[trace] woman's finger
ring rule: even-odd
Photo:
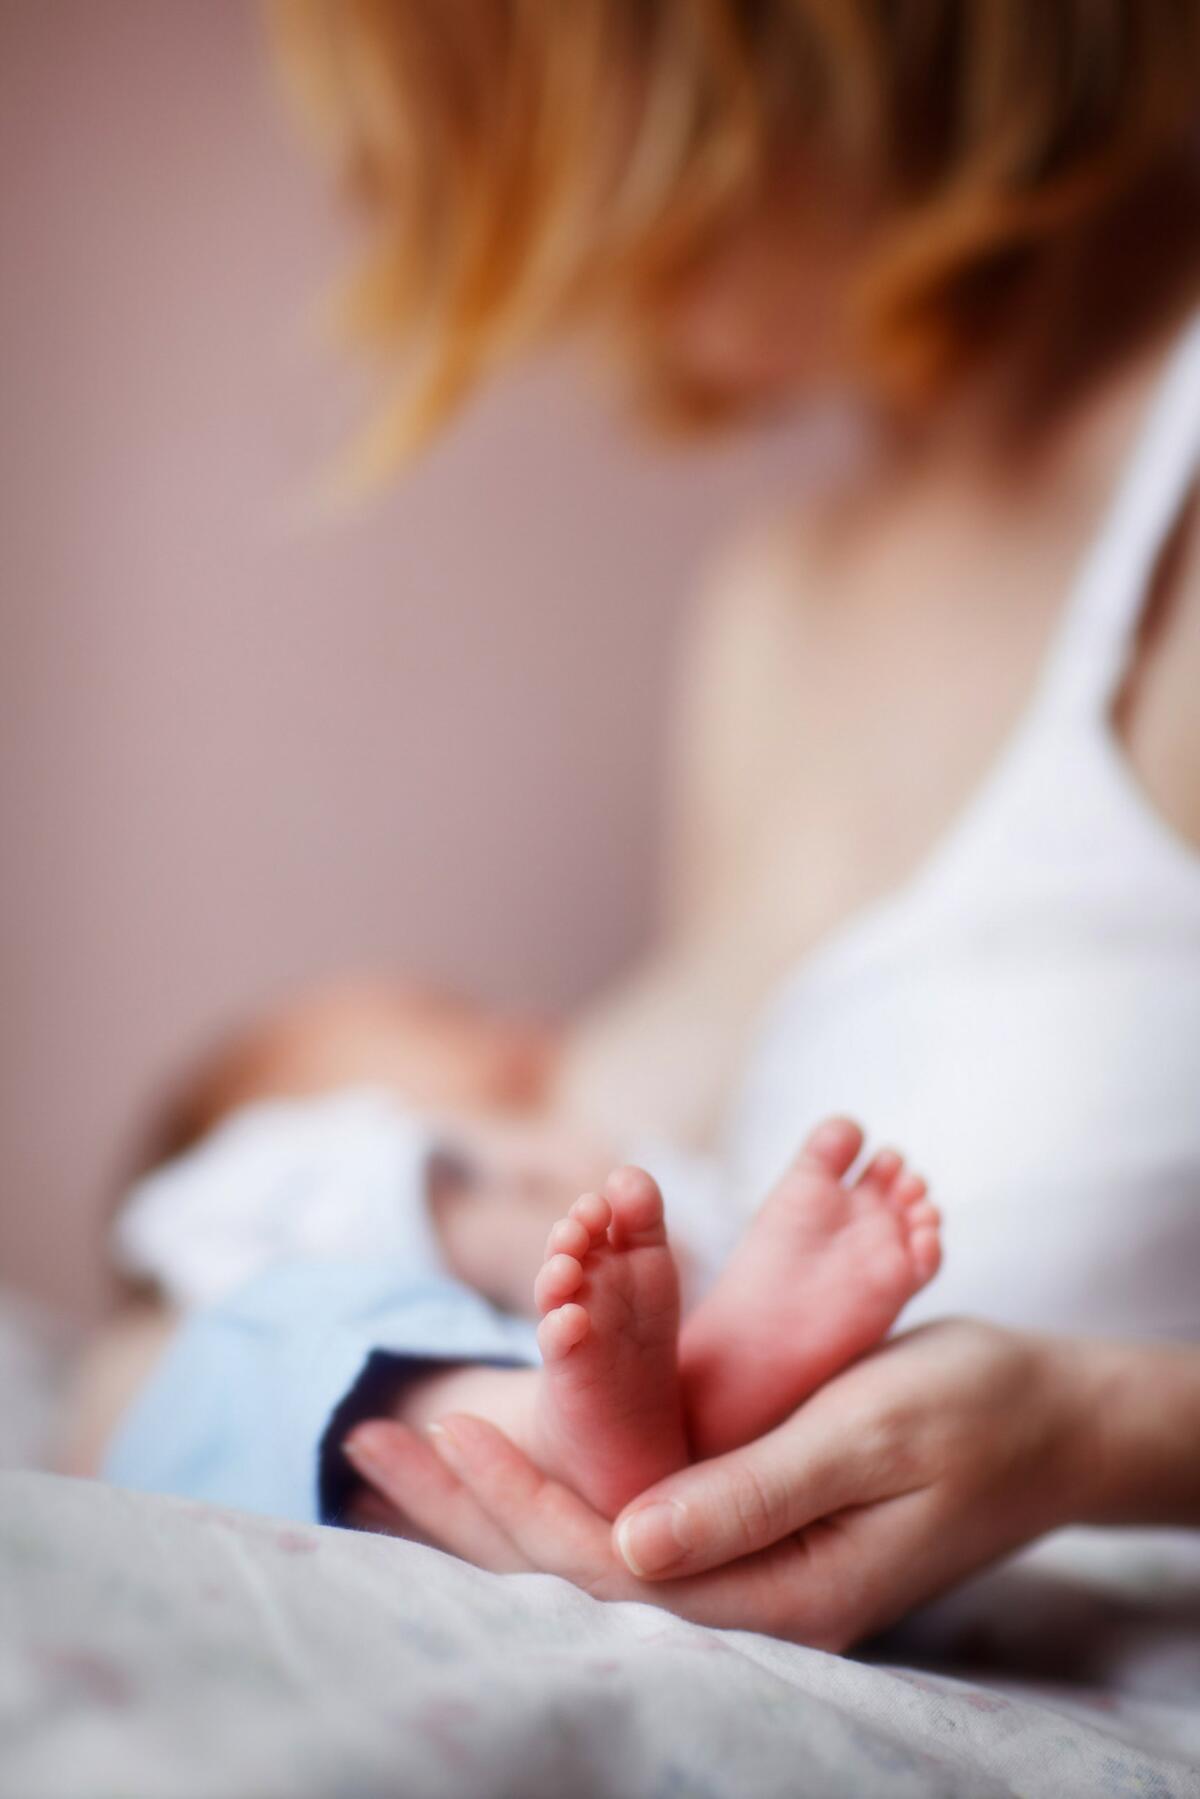
[[[431,1543],[491,1572],[527,1572],[533,1565],[483,1509],[424,1438],[398,1422],[379,1419],[359,1426],[344,1442],[342,1450],[374,1494],[380,1495]]]
[[[824,1518],[769,1548],[701,1574],[641,1587],[640,1596],[695,1622],[717,1628],[748,1629],[838,1653],[891,1622],[942,1584],[945,1530],[932,1491],[924,1490]]]
[[[487,1515],[531,1565],[569,1580],[603,1597],[645,1597],[611,1551],[610,1524],[570,1489],[540,1471],[500,1430],[478,1418],[457,1414],[442,1419],[431,1435],[438,1453]]]
[[[363,1482],[352,1496],[344,1510],[343,1519],[351,1528],[376,1534],[386,1534],[402,1538],[411,1538],[417,1534],[416,1529],[378,1490]]]
[[[894,1621],[941,1584],[937,1567],[942,1536],[931,1491],[924,1490],[820,1519],[789,1540],[744,1561],[731,1563],[710,1573],[655,1589],[688,1595],[680,1609],[698,1621],[749,1628],[825,1650],[841,1652]]]
[[[793,1542],[691,1580],[672,1581],[651,1588],[633,1577],[613,1553],[610,1524],[570,1490],[543,1473],[495,1427],[471,1416],[457,1415],[442,1420],[433,1437],[441,1454],[491,1519],[541,1571],[557,1574],[598,1597],[656,1604],[698,1622],[728,1628],[759,1628],[790,1635],[793,1608],[804,1600],[804,1552]]]
[[[917,1484],[909,1470],[901,1470],[877,1431],[856,1428],[853,1414],[823,1402],[829,1387],[771,1433],[738,1450],[680,1471],[640,1496],[621,1512],[612,1530],[615,1548],[627,1567],[640,1578],[655,1580],[696,1574],[768,1548],[819,1520],[847,1507],[868,1504]]]
[[[780,1589],[774,1601],[783,1609],[774,1626],[778,1633],[811,1646],[841,1651],[881,1631],[978,1566],[981,1558],[977,1540],[955,1520],[935,1486],[927,1487],[829,1518],[805,1531],[795,1542],[803,1550],[781,1569]]]

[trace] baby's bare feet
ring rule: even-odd
[[[765,1202],[716,1286],[685,1323],[680,1352],[690,1444],[694,1455],[708,1457],[747,1442],[777,1424],[823,1382],[879,1342],[909,1298],[932,1278],[940,1262],[939,1219],[921,1178],[905,1173],[901,1156],[888,1149],[878,1154],[852,1186],[843,1181],[863,1145],[862,1131],[847,1120],[832,1119],[819,1126]]]
[[[622,1168],[610,1176],[601,1193],[584,1195],[552,1229],[534,1293],[538,1311],[543,1314],[538,1336],[544,1360],[533,1416],[534,1457],[608,1516],[614,1516],[628,1500],[684,1464],[687,1454],[677,1362],[679,1299],[677,1271],[667,1242],[661,1194],[655,1182],[640,1169]]]

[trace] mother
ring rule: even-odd
[[[990,1321],[928,1324],[851,1369],[759,1444],[676,1477],[609,1528],[479,1421],[449,1420],[438,1449],[387,1420],[358,1426],[346,1450],[371,1487],[458,1551],[493,1567],[549,1566],[606,1593],[654,1595],[696,1617],[842,1645],[1036,1533],[1068,1520],[1200,1520],[1200,1349],[1145,1341],[1200,1342],[1200,710],[1200,550],[1190,529],[1200,442],[1200,19],[1193,0],[572,0],[569,6],[406,0],[279,0],[283,40],[374,227],[355,316],[372,332],[415,351],[415,382],[369,446],[375,460],[413,447],[507,357],[562,328],[588,328],[618,350],[636,405],[652,419],[705,426],[755,420],[836,392],[858,419],[855,453],[819,497],[747,535],[714,577],[689,656],[681,710],[669,936],[648,966],[566,1037],[554,1080],[556,1111],[619,1142],[647,1132],[705,1149],[733,1105],[726,1160],[739,1192],[760,1191],[808,1120],[833,1106],[859,1109],[928,1167],[947,1216],[948,1272],[930,1303]]]
[[[647,967],[568,1035],[556,1081],[561,1111],[618,1139],[642,1129],[704,1146],[739,1090],[729,1152],[744,1191],[764,1185],[806,1119],[832,1104],[859,1108],[928,1165],[947,1215],[948,1272],[931,1302],[1001,1321],[928,1326],[845,1374],[771,1437],[634,1503],[615,1534],[480,1423],[451,1422],[437,1456],[397,1424],[360,1426],[349,1451],[366,1477],[461,1552],[498,1566],[548,1565],[609,1592],[668,1575],[657,1595],[697,1616],[843,1643],[1008,1547],[1067,1519],[1200,1519],[1200,1351],[1041,1335],[1063,1327],[1106,1337],[1200,1339],[1200,710],[1200,546],[1189,529],[1200,451],[1200,251],[1200,7],[1188,0],[996,0],[574,0],[570,7],[302,0],[279,8],[286,39],[374,222],[376,255],[361,290],[364,322],[423,351],[416,388],[374,445],[378,453],[413,443],[513,351],[565,325],[587,325],[620,350],[636,404],[655,418],[707,425],[769,416],[834,389],[853,403],[861,428],[855,465],[816,500],[748,536],[713,578],[684,681],[669,937]],[[757,1009],[782,980],[782,995],[756,1038]]]

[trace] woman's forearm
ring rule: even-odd
[[[1056,1347],[1056,1359],[1074,1388],[1074,1410],[1079,1423],[1074,1464],[1077,1521],[1100,1524],[1169,1524],[1200,1527],[1200,1347],[1189,1345],[1144,1345],[1070,1340]]]

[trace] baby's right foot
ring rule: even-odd
[[[847,1120],[832,1119],[819,1126],[765,1202],[717,1284],[685,1324],[680,1351],[690,1444],[695,1455],[706,1458],[749,1441],[780,1422],[819,1386],[882,1339],[909,1298],[931,1279],[940,1262],[939,1218],[919,1177],[906,1174],[899,1154],[881,1151],[851,1187],[843,1180],[863,1145],[862,1131]]]

